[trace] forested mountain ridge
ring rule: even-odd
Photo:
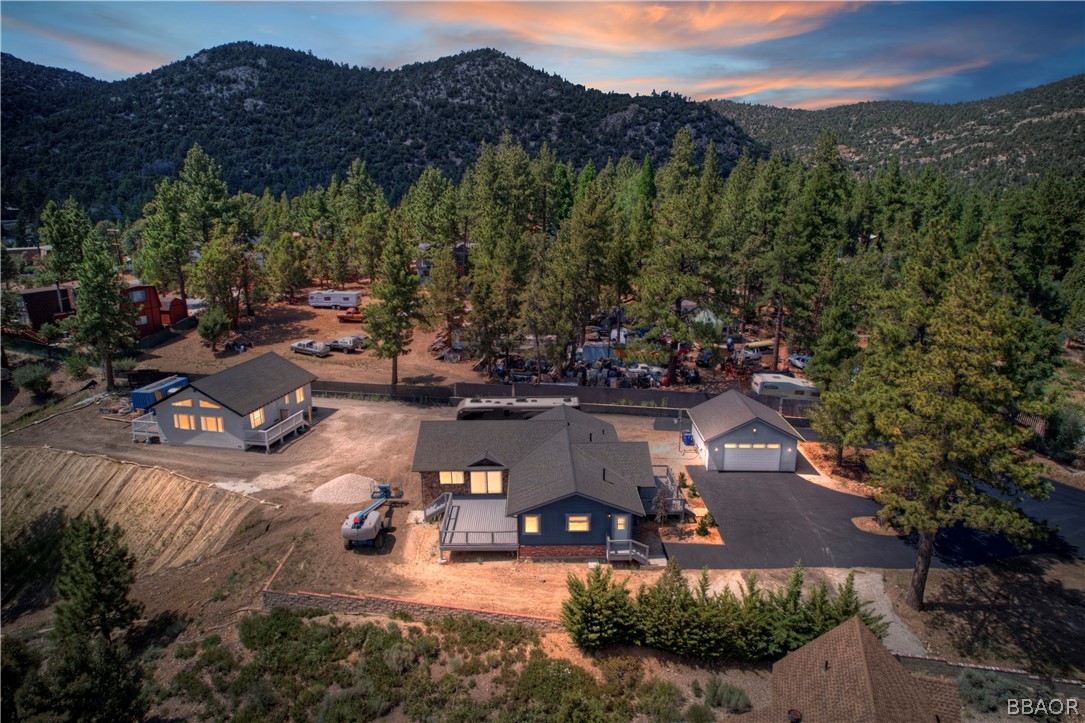
[[[39,207],[45,199],[72,195],[89,207],[122,209],[129,216],[136,215],[158,179],[177,170],[186,151],[197,142],[222,164],[226,182],[234,190],[295,194],[344,174],[353,158],[361,158],[392,200],[399,198],[428,164],[456,179],[477,156],[482,141],[496,143],[505,128],[530,152],[548,142],[560,160],[604,162],[624,155],[664,162],[677,129],[688,126],[701,149],[714,140],[725,171],[747,147],[760,150],[739,128],[704,105],[669,94],[640,98],[588,89],[534,69],[495,50],[477,50],[392,71],[349,67],[283,48],[238,43],[217,47],[145,74],[109,83],[31,64],[4,54],[3,194],[6,204]]]
[[[991,99],[945,105],[904,101],[876,101],[810,111],[717,100],[707,102],[723,116],[736,121],[747,133],[779,150],[805,158],[812,154],[819,131],[827,126],[837,135],[845,158],[853,169],[863,173],[886,165],[894,155],[904,167],[929,163],[935,170],[988,187],[1021,183],[1051,170],[1062,176],[1080,175],[1085,165],[1085,74]]]

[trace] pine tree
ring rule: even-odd
[[[117,269],[113,250],[105,238],[92,232],[84,241],[82,255],[83,259],[78,268],[78,277],[80,285],[79,302],[75,315],[65,320],[65,327],[71,333],[74,344],[87,350],[90,356],[102,362],[108,390],[114,388],[112,360],[114,356],[132,342],[136,335],[135,321],[136,312],[129,301]]]
[[[135,266],[143,280],[163,288],[169,288],[175,285],[182,299],[187,301],[186,268],[190,264],[193,239],[184,230],[181,219],[182,187],[179,182],[165,178],[156,187],[155,198],[144,207],[144,229],[134,257]]]
[[[42,212],[38,231],[40,244],[52,246],[52,250],[46,258],[45,265],[48,278],[55,284],[58,302],[58,310],[71,312],[71,308],[65,309],[64,297],[61,291],[61,283],[72,280],[79,270],[83,257],[83,245],[92,232],[92,225],[85,212],[81,209],[73,198],[69,196],[59,209],[53,201],[49,201]]]
[[[1002,533],[1021,543],[1041,534],[1042,528],[1017,509],[1012,500],[1021,495],[1043,499],[1049,488],[1018,450],[1030,434],[1016,427],[1008,411],[1029,406],[1021,391],[1002,369],[1007,350],[1018,342],[1013,333],[1013,299],[1002,292],[982,252],[965,265],[953,265],[942,290],[929,294],[934,304],[926,309],[916,307],[927,300],[891,295],[898,313],[883,315],[872,334],[867,359],[856,386],[864,389],[865,403],[873,412],[878,448],[868,459],[884,514],[898,529],[919,534],[919,543],[907,605],[922,610],[926,580],[938,532],[958,524],[987,532]],[[938,276],[936,271],[919,279],[928,282]],[[921,285],[909,284],[914,294]]]
[[[390,236],[384,244],[380,267],[380,276],[371,288],[375,303],[368,307],[368,329],[374,344],[374,355],[392,360],[391,385],[398,385],[398,358],[409,352],[415,324],[423,320],[421,313],[421,300],[418,294],[418,276],[409,269],[412,260],[411,247],[399,230],[398,224],[392,223]]]
[[[222,167],[195,143],[186,155],[177,183],[179,196],[179,218],[181,229],[189,249],[198,249],[210,240],[215,227],[226,207],[228,196],[227,184],[222,179]]]

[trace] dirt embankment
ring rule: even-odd
[[[138,574],[146,575],[215,555],[229,541],[247,514],[260,506],[258,502],[224,490],[184,478],[166,470],[77,453],[45,448],[4,447],[2,458],[3,478],[2,528],[4,541],[10,540],[35,521],[62,507],[69,519],[89,510],[97,510],[110,521],[121,524],[129,550],[136,556]]]

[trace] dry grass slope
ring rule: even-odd
[[[216,553],[228,542],[245,516],[259,504],[254,500],[181,477],[166,470],[54,449],[6,447],[2,453],[3,485],[2,529],[4,541],[9,540],[40,517],[60,507],[71,518],[94,508],[124,529],[128,547],[138,559],[138,573],[144,575],[179,566]]]

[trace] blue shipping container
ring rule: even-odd
[[[134,409],[146,410],[156,403],[187,387],[189,383],[188,378],[184,376],[171,376],[140,388],[132,392],[132,403]]]

